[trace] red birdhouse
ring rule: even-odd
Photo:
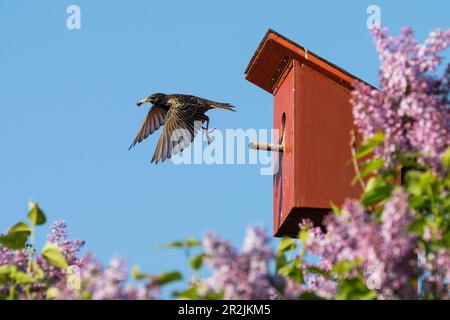
[[[278,170],[273,177],[274,223],[274,236],[296,236],[298,232],[298,224],[304,218],[310,218],[316,225],[320,225],[324,216],[330,212],[331,203],[339,205],[348,197],[359,197],[361,190],[358,185],[352,186],[351,182],[354,176],[353,167],[348,163],[351,158],[350,140],[351,132],[354,128],[350,100],[353,81],[359,79],[272,30],[268,30],[246,69],[246,79],[273,95],[274,99],[273,127],[280,130],[280,144],[251,143],[250,147],[272,151],[278,163]]]

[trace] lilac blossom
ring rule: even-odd
[[[81,263],[77,256],[81,249],[85,243],[83,240],[78,239],[68,240],[67,237],[67,228],[65,220],[57,220],[52,224],[51,229],[51,234],[47,236],[48,241],[57,244],[61,251],[65,257],[69,265],[80,265]]]
[[[212,275],[208,278],[202,281],[207,291],[217,292],[215,293],[224,292],[224,299],[281,299],[285,298],[290,299],[298,296],[300,292],[300,286],[292,280],[283,279],[275,274],[271,268],[275,255],[274,251],[270,246],[270,239],[262,228],[258,227],[251,227],[247,231],[242,251],[240,252],[227,241],[220,238],[214,233],[208,233],[203,240],[203,244],[207,257],[206,263],[212,270]],[[283,295],[278,291],[274,284],[286,281]]]
[[[59,283],[61,294],[56,298],[63,299],[76,299],[89,298],[95,300],[142,300],[158,298],[160,294],[158,286],[153,285],[150,281],[143,285],[138,285],[130,282],[127,275],[128,271],[126,260],[122,258],[114,258],[104,267],[92,254],[88,253],[81,260],[80,276],[81,284],[81,290],[76,290],[67,288],[66,284]]]
[[[409,233],[407,229],[414,217],[408,206],[408,194],[399,187],[385,205],[380,223],[376,217],[365,210],[357,200],[348,200],[344,203],[341,215],[330,214],[325,221],[326,232],[321,232],[318,228],[311,233],[311,237],[305,243],[309,251],[320,258],[319,268],[330,271],[331,267],[343,261],[357,261],[361,263],[359,273],[368,276],[367,270],[376,267],[379,272],[380,282],[379,298],[388,299],[413,299],[417,296],[413,281],[418,275],[416,253],[416,238]],[[321,278],[311,280],[316,288],[326,286],[327,290],[321,289],[323,296],[330,297],[334,294],[336,289],[332,282]]]
[[[19,294],[19,299],[47,299],[46,293],[49,288],[57,289],[57,293],[51,298],[56,299],[87,299],[102,300],[121,299],[125,300],[148,299],[154,299],[159,297],[159,287],[149,279],[145,283],[139,284],[132,282],[128,279],[128,268],[124,259],[117,258],[113,259],[104,267],[90,252],[79,258],[80,251],[85,242],[79,239],[69,240],[65,221],[58,220],[51,225],[51,232],[47,237],[48,241],[57,245],[69,265],[76,266],[80,277],[80,289],[68,287],[66,270],[62,270],[51,265],[41,256],[36,257],[35,261],[44,274],[45,282],[37,281],[31,285],[31,296],[25,294],[23,288],[18,288]],[[20,270],[26,273],[29,255],[27,249],[12,250],[0,245],[0,265],[15,265]],[[9,287],[0,285],[0,294],[7,295]]]
[[[422,287],[423,295],[427,298],[431,296],[433,298],[438,297],[446,300],[450,300],[450,249],[446,248],[441,248],[435,253],[429,253],[427,256],[421,255],[421,262],[424,272],[422,283]]]
[[[385,159],[387,165],[396,165],[397,154],[407,152],[418,152],[423,163],[432,165],[435,170],[439,170],[439,158],[448,147],[450,143],[450,112],[448,99],[450,91],[450,65],[444,72],[440,77],[435,73],[443,59],[439,54],[450,45],[450,30],[436,30],[432,32],[424,43],[419,43],[415,40],[411,28],[402,29],[402,36],[397,38],[388,37],[386,29],[374,29],[373,34],[381,61],[380,72],[380,91],[363,83],[357,83],[352,94],[353,112],[355,123],[363,137],[367,138],[381,131],[385,133],[385,140],[382,146],[376,152]]]

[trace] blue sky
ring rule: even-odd
[[[215,100],[230,102],[237,106],[237,113],[215,111],[211,113],[212,126],[223,130],[227,128],[272,128],[272,96],[243,79],[245,67],[268,28],[272,28],[370,83],[377,84],[378,59],[366,27],[366,7],[371,4],[380,5],[382,23],[397,35],[402,26],[412,26],[421,40],[435,27],[449,28],[449,1],[429,1],[412,4],[408,1],[183,1],[38,1],[0,0],[0,192],[1,208],[0,231],[26,216],[28,199],[39,202],[51,221],[62,218],[68,221],[70,236],[86,239],[86,250],[94,252],[105,262],[114,255],[126,256],[131,265],[139,264],[146,271],[157,272],[181,266],[185,258],[177,252],[157,250],[157,244],[194,235],[198,237],[211,228],[240,245],[246,227],[256,223],[272,229],[272,177],[260,175],[258,165],[176,166],[169,161],[157,166],[149,164],[158,134],[131,151],[127,150],[147,112],[136,107],[135,101],[154,92],[174,92],[195,94]],[[71,3],[81,7],[81,30],[68,30],[66,9]],[[47,226],[38,231],[41,244],[48,230]]]

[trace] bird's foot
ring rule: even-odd
[[[210,130],[206,130],[206,127],[205,130],[205,136],[208,143],[208,145],[210,145],[212,141],[209,135],[211,133],[215,131],[217,129],[215,128],[214,128]]]

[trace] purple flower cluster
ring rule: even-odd
[[[430,253],[425,257],[421,255],[421,265],[424,271],[422,286],[423,295],[426,297],[432,296],[447,300],[450,300],[450,250],[447,248],[442,248],[436,253]]]
[[[104,267],[92,254],[88,253],[80,260],[80,280],[81,286],[80,290],[68,288],[65,282],[57,283],[61,293],[57,298],[60,299],[85,299],[87,298],[95,300],[139,300],[154,299],[158,298],[160,294],[158,285],[157,287],[150,281],[143,285],[138,285],[131,282],[127,279],[128,270],[126,261],[121,258],[114,258]]]
[[[217,293],[224,293],[224,299],[274,299],[293,298],[298,297],[300,291],[299,286],[291,280],[283,279],[275,274],[270,267],[275,258],[275,254],[270,246],[270,239],[262,228],[258,227],[250,227],[247,232],[241,253],[226,240],[219,238],[215,233],[208,233],[203,240],[203,244],[207,257],[206,262],[212,270],[212,274],[209,278],[202,280],[204,293],[209,291]],[[276,289],[276,285],[286,281],[285,288],[283,293]]]
[[[51,227],[51,232],[47,237],[48,241],[57,245],[71,268],[75,267],[78,287],[68,285],[68,270],[62,270],[50,264],[41,256],[35,257],[35,262],[44,274],[44,281],[36,281],[31,287],[31,296],[26,294],[22,288],[17,288],[20,294],[19,299],[31,298],[36,299],[47,299],[47,289],[53,288],[54,292],[53,299],[92,299],[96,300],[113,299],[124,299],[128,300],[145,299],[154,299],[159,297],[159,287],[149,279],[143,284],[134,283],[128,280],[127,275],[128,271],[126,263],[123,259],[113,259],[104,267],[90,252],[79,259],[78,255],[85,241],[68,239],[66,221],[60,220],[53,223]],[[26,273],[29,257],[27,249],[11,250],[0,245],[0,265],[15,265],[22,271]],[[0,294],[8,295],[9,287],[0,285]]]
[[[0,265],[15,265],[20,268],[18,269],[25,270],[26,270],[27,265],[28,261],[28,255],[27,250],[23,249],[19,250],[10,250],[7,248],[0,245]]]
[[[69,240],[67,238],[67,226],[65,220],[57,220],[52,224],[51,229],[51,234],[47,236],[48,242],[54,243],[58,246],[65,257],[69,265],[80,265],[81,261],[77,258],[77,254],[79,253],[85,242],[79,239]]]
[[[398,153],[407,152],[417,152],[421,154],[420,161],[432,165],[435,170],[439,170],[439,159],[441,155],[450,145],[450,111],[448,98],[450,91],[450,65],[441,76],[435,74],[442,60],[439,53],[450,45],[450,31],[436,30],[432,32],[424,43],[418,43],[415,39],[411,28],[404,28],[401,36],[397,38],[388,37],[386,29],[373,29],[373,34],[381,61],[380,72],[380,91],[362,83],[357,83],[352,94],[353,112],[355,123],[363,137],[367,138],[381,131],[385,133],[385,140],[383,144],[377,151],[385,160],[387,165],[395,165]]]
[[[359,260],[359,274],[365,275],[367,280],[372,276],[378,277],[380,291],[378,297],[385,299],[412,299],[417,297],[414,281],[418,276],[416,253],[416,239],[406,230],[413,220],[413,214],[408,208],[408,194],[401,189],[397,189],[385,205],[380,222],[378,222],[375,216],[366,212],[359,202],[355,200],[347,200],[343,206],[341,215],[329,214],[324,223],[327,231],[323,232],[317,228],[312,230],[311,235],[305,244],[308,250],[320,258],[320,268],[330,271],[331,267],[343,261],[355,262]],[[337,292],[333,282],[320,278],[313,279],[316,289],[321,291],[320,295],[330,298]],[[373,276],[372,272],[378,272]]]

